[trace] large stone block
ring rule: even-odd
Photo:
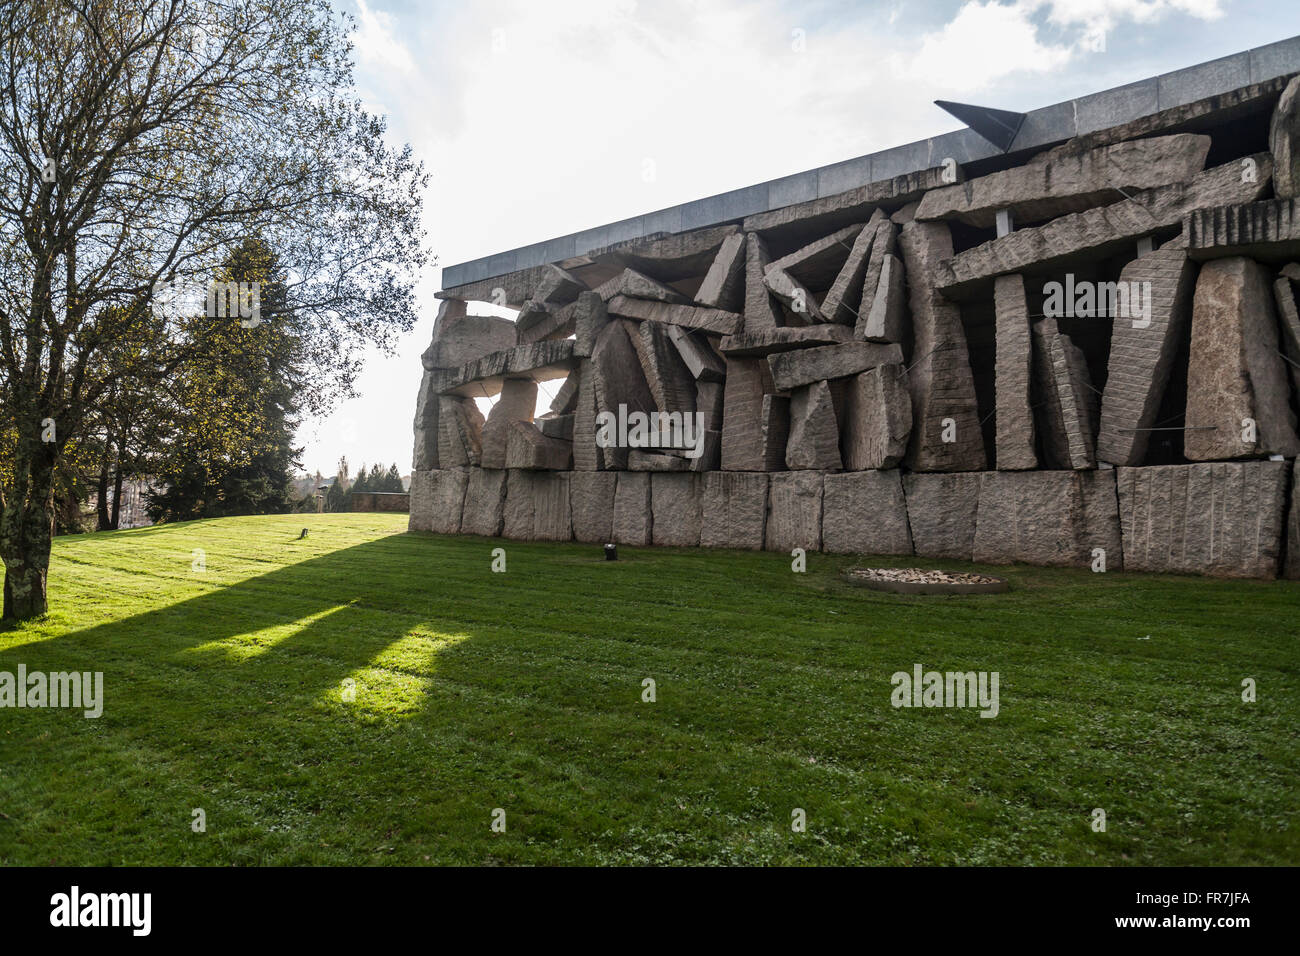
[[[1122,570],[1123,562],[1114,469],[1099,471],[1075,472],[1063,471],[985,472],[980,485],[973,556],[975,561],[990,563],[1021,562],[1043,566],[1090,567],[1099,556],[1093,549],[1103,549],[1106,571]]]
[[[1297,306],[1292,279],[1283,273],[1274,280],[1274,295],[1281,321],[1281,333],[1282,347],[1293,389],[1300,395],[1300,307]],[[1290,264],[1285,268],[1300,276],[1300,265]]]
[[[872,300],[868,302],[864,299],[860,315],[865,316],[865,321],[859,328],[859,338],[870,342],[901,343],[907,340],[906,286],[902,260],[891,254],[885,254],[882,258],[881,265]]]
[[[594,383],[596,410],[616,415],[620,415],[620,406],[625,406],[628,415],[636,411],[651,412],[655,410],[655,404],[631,337],[638,333],[634,323],[622,321],[612,321],[602,329],[597,338],[590,366],[583,371],[591,371]],[[627,447],[609,446],[598,449],[604,469],[622,469],[627,467]],[[580,438],[585,442],[585,436],[579,436],[575,420],[575,447]]]
[[[443,534],[455,534],[460,532],[463,509],[470,468],[445,468],[423,472],[413,472],[410,499],[411,516],[409,523],[410,530],[423,530]]]
[[[747,326],[745,333],[722,338],[719,349],[726,358],[752,358],[797,349],[848,342],[853,339],[853,333],[844,326],[832,324],[821,324],[812,326],[771,328],[753,331]]]
[[[888,364],[900,364],[903,359],[901,348],[895,344],[882,344],[858,341],[773,354],[767,358],[775,390],[782,392],[789,391],[821,381],[854,376],[869,369]]]
[[[723,335],[731,335],[740,331],[743,319],[740,314],[689,305],[679,305],[640,299],[619,295],[608,301],[607,306],[609,314],[638,321],[651,321],[681,326],[685,328]]]
[[[819,472],[801,471],[774,474],[770,476],[767,517],[765,535],[765,550],[789,553],[796,547],[811,551],[821,550],[823,475]]]
[[[409,508],[408,531],[428,531],[432,529],[433,513],[433,481],[430,470],[413,470],[408,494]]]
[[[1038,423],[1042,431],[1045,466],[1056,469],[1088,469],[1095,466],[1094,434],[1092,412],[1095,405],[1094,393],[1083,353],[1068,336],[1060,332],[1055,318],[1045,318],[1033,326],[1035,380],[1035,406],[1039,408]]]
[[[593,250],[589,255],[602,262],[614,262],[631,268],[664,282],[672,282],[702,275],[706,272],[726,238],[740,230],[735,224],[709,227],[671,235],[660,239],[638,240],[622,244],[606,253]]]
[[[746,234],[744,322],[743,327],[746,334],[759,332],[780,326],[780,310],[774,301],[764,280],[766,268],[770,261],[766,245],[757,234]]]
[[[796,389],[790,400],[790,423],[785,456],[786,466],[792,470],[839,470],[842,466],[839,445],[839,429],[832,395],[827,382],[821,381]]]
[[[472,468],[469,472],[460,529],[460,533],[493,537],[502,534],[506,493],[507,472],[503,470]]]
[[[413,471],[427,471],[439,468],[439,449],[438,451],[440,398],[433,389],[431,372],[425,370],[422,374],[422,379],[417,398],[414,428]]]
[[[996,467],[1000,470],[1035,469],[1038,464],[1035,449],[1035,432],[1031,398],[1032,377],[1031,368],[1032,344],[1023,276],[1017,274],[999,277],[995,282],[996,355],[995,380]]]
[[[769,477],[762,473],[732,472],[714,472],[703,474],[701,545],[706,547],[757,550],[763,550],[765,533]]]
[[[531,379],[536,382],[566,378],[574,365],[574,342],[566,340],[547,340],[533,342],[503,351],[494,352],[458,367],[436,369],[433,378],[433,388],[440,394],[453,394],[471,398],[489,397],[498,393],[507,379]]]
[[[1275,195],[1279,198],[1290,198],[1300,196],[1300,75],[1289,81],[1277,103],[1270,122],[1269,140],[1270,150],[1275,166]]]
[[[913,547],[900,472],[896,470],[867,471],[825,476],[822,526],[824,550],[834,553],[883,554],[913,554]]]
[[[466,302],[448,298],[440,304],[430,345],[422,355],[422,363],[425,370],[454,368],[467,364],[491,353],[514,348],[517,343],[517,328],[511,320],[499,317],[466,315]]]
[[[617,472],[575,472],[569,474],[572,520],[575,540],[585,543],[602,544],[612,542],[614,504]]]
[[[725,366],[706,336],[700,333],[692,333],[680,326],[667,326],[667,334],[690,373],[697,380],[720,383],[725,380]]]
[[[783,272],[799,282],[815,289],[828,289],[832,286],[848,256],[857,237],[864,227],[864,223],[855,223],[834,231],[769,264],[765,270],[768,275],[777,272]]]
[[[1120,274],[1120,288],[1149,288],[1150,316],[1118,317],[1113,320],[1107,379],[1102,399],[1096,454],[1099,459],[1117,465],[1140,465],[1144,457],[1179,347],[1186,334],[1196,269],[1183,249],[1168,245],[1128,263]]]
[[[746,236],[738,232],[726,237],[695,296],[695,301],[702,306],[733,312],[742,312],[745,306]]]
[[[573,537],[569,482],[570,474],[563,472],[532,472],[534,508],[533,540],[550,541],[570,541]]]
[[[1198,461],[1272,454],[1294,457],[1300,450],[1295,418],[1290,406],[1289,381],[1279,348],[1273,290],[1267,273],[1257,262],[1237,256],[1204,263],[1197,279],[1193,301],[1184,455]],[[1255,434],[1251,436],[1247,419],[1255,421]]]
[[[722,468],[729,471],[767,471],[784,467],[785,439],[788,432],[788,400],[771,401],[773,389],[766,364],[762,359],[729,359],[727,363],[728,375],[725,383],[722,440]]]
[[[485,421],[475,402],[454,396],[440,396],[439,402],[438,460],[443,469],[479,464],[481,460],[482,437]]]
[[[567,471],[571,466],[573,442],[569,440],[546,436],[534,423],[515,421],[509,423],[506,445],[505,467],[509,469],[523,469]]]
[[[507,447],[513,424],[517,422],[532,423],[536,406],[538,389],[537,383],[529,379],[512,379],[505,379],[499,400],[494,404],[482,429],[482,450],[481,461],[483,468],[506,469]]]
[[[688,304],[690,300],[675,290],[632,269],[624,269],[623,271],[594,290],[607,303],[616,296],[655,301],[674,304]]]
[[[653,322],[641,322],[632,337],[654,404],[660,411],[690,413],[695,411],[695,379],[672,340],[668,330],[675,327]]]
[[[870,227],[875,233],[864,278],[859,308],[855,321],[855,337],[863,341],[873,337],[878,338],[887,333],[879,326],[871,327],[871,310],[880,291],[880,280],[885,267],[886,256],[894,255],[897,245],[898,226],[890,219],[886,218]],[[897,276],[891,276],[891,281],[901,282],[904,278],[900,263]],[[901,341],[896,338],[889,341]]]
[[[1283,540],[1283,517],[1289,464],[1284,461],[1249,461],[1116,469],[1125,565],[1126,570],[1189,573],[1226,577],[1274,578],[1278,572]]]
[[[1196,209],[1185,217],[1183,236],[1191,258],[1198,260],[1242,255],[1271,259],[1300,254],[1300,200],[1289,198],[1237,203]]]
[[[870,303],[863,300],[863,285],[878,224],[885,219],[882,211],[877,209],[868,225],[860,231],[854,241],[848,256],[821,304],[821,310],[827,321],[852,326],[856,324],[860,307],[869,307]]]
[[[809,324],[824,323],[828,321],[821,311],[816,296],[803,283],[786,271],[768,266],[764,276],[764,282],[768,289],[786,308],[787,324],[805,325]]]
[[[908,516],[915,554],[925,557],[971,560],[973,555],[981,472],[945,474],[906,474],[903,479]]]
[[[652,536],[652,523],[650,474],[643,472],[618,472],[615,491],[612,534],[615,543],[638,546],[650,545]]]
[[[912,424],[912,407],[902,367],[891,363],[862,373],[851,380],[847,391],[842,432],[843,467],[850,470],[871,470],[895,468],[903,459],[908,445]]]
[[[503,511],[503,537],[514,540],[533,540],[536,507],[534,497],[533,472],[524,470],[511,470],[507,472],[506,489],[506,498]]]
[[[701,494],[699,477],[693,474],[661,473],[650,474],[652,517],[652,543],[660,546],[683,547],[694,547],[700,545],[701,525]]]
[[[597,336],[610,320],[605,302],[596,292],[584,292],[579,295],[574,308],[574,355],[578,357],[590,357],[594,349]]]

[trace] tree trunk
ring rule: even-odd
[[[0,515],[0,554],[5,566],[2,619],[21,621],[43,616],[47,611],[46,583],[50,556],[53,520],[53,493],[54,453],[52,447],[37,445],[26,462],[20,460],[13,496],[6,495]]]
[[[110,522],[107,499],[108,495],[108,458],[107,451],[101,461],[97,484],[97,520],[96,531],[109,530]]]
[[[123,474],[120,459],[115,469],[114,480],[114,493],[110,527],[113,531],[119,528],[122,495],[123,479]]]

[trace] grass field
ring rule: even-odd
[[[68,710],[0,709],[0,862],[7,864],[668,864],[1300,864],[1300,692],[1297,688],[1299,585],[1011,568],[1011,594],[962,598],[890,596],[844,586],[836,574],[853,559],[813,554],[801,575],[784,555],[621,548],[621,561],[604,563],[597,547],[406,534],[404,514],[225,519],[57,540],[51,579],[51,617],[36,625],[0,632],[0,671],[103,671],[106,701],[99,720]],[[924,668],[1000,672],[1000,714],[983,720],[975,709],[893,709],[890,674]],[[507,572],[490,572],[494,547],[506,548]],[[1244,677],[1257,680],[1258,702],[1242,703]],[[791,832],[794,808],[806,811],[807,832]],[[1092,831],[1093,808],[1106,810],[1107,831]],[[656,681],[656,702],[642,702],[644,678]],[[193,809],[206,813],[206,833],[192,831]],[[494,809],[505,810],[505,833],[491,830]],[[193,570],[194,549],[205,551],[206,570]],[[878,563],[936,565],[917,558]]]

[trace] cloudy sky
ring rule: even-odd
[[[335,0],[356,22],[355,49],[359,92],[371,110],[387,115],[392,140],[411,143],[432,175],[424,207],[431,248],[441,264],[452,264],[942,133],[960,125],[932,104],[937,97],[1024,111],[1300,34],[1300,2],[1246,0],[857,0],[853,2],[778,2],[774,0],[462,0]],[[422,320],[395,355],[372,354],[354,400],[299,429],[305,468],[331,474],[342,454],[353,466],[380,460],[410,472],[414,402],[441,283],[441,269],[430,268],[421,283]]]

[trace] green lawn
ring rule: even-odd
[[[792,574],[788,555],[622,548],[620,562],[604,563],[598,547],[405,534],[404,514],[225,519],[57,540],[51,579],[51,617],[35,626],[0,632],[0,671],[104,671],[106,704],[98,721],[67,710],[0,709],[0,862],[7,864],[377,864],[467,863],[1290,864],[1300,863],[1297,626],[1300,585],[1012,568],[1010,594],[956,598],[887,596],[841,584],[836,573],[853,559],[810,554],[807,574]],[[1000,672],[1000,715],[983,720],[975,709],[893,709],[889,675],[919,663],[927,669]],[[1242,678],[1258,681],[1258,702],[1241,702]],[[507,573],[490,572],[495,547],[507,550]],[[791,832],[793,808],[806,810],[807,833]],[[206,833],[191,831],[192,808],[206,811]],[[1107,832],[1092,832],[1091,811],[1106,810]],[[657,702],[641,701],[645,677],[657,681]],[[506,832],[491,831],[493,809],[505,809]],[[206,552],[206,571],[191,570],[193,548]],[[355,680],[355,702],[344,702],[345,679]],[[879,563],[936,565],[917,558]]]

